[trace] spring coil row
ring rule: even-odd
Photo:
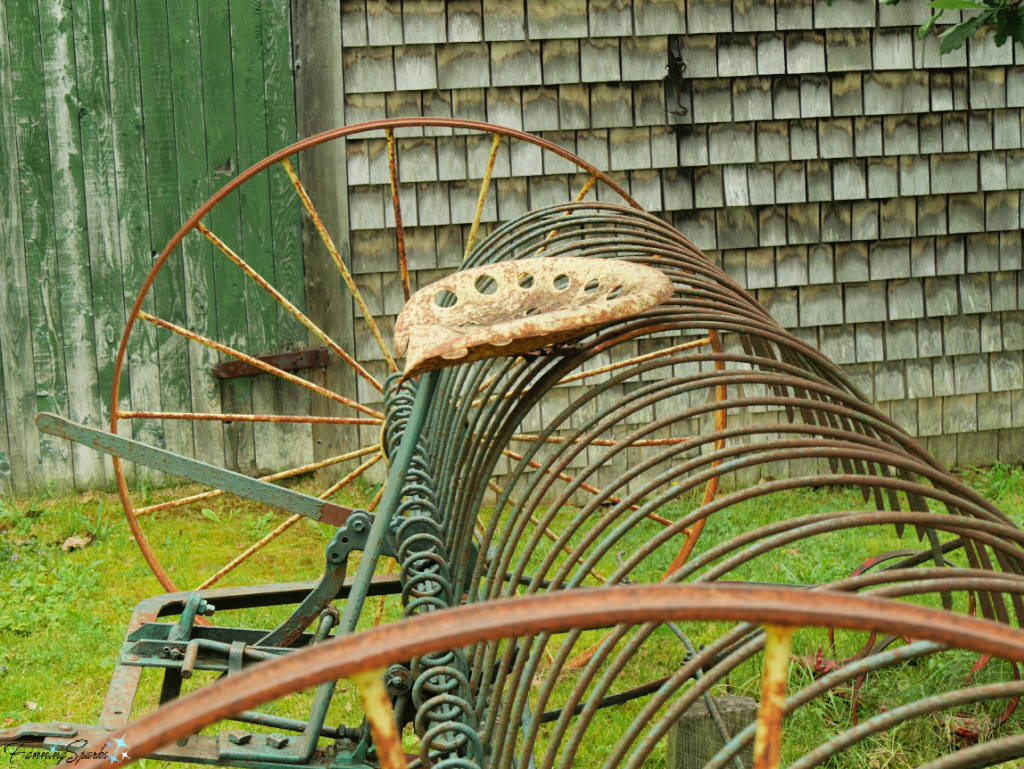
[[[475,715],[470,702],[469,665],[461,650],[448,650],[413,659],[410,666],[413,679],[411,696],[416,712],[414,726],[421,740],[420,757],[411,767],[435,767],[439,769],[479,769],[483,764],[483,748],[477,732]],[[402,591],[403,614],[407,617],[452,607],[457,601],[453,588],[447,549],[444,542],[425,443],[422,437],[417,442],[394,521]],[[398,386],[399,374],[393,374],[385,381],[385,450],[388,457],[393,456],[403,439],[416,394],[416,384],[407,381]]]

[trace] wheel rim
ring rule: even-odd
[[[383,388],[354,355],[333,341],[291,301],[277,290],[201,220],[249,180],[279,164],[284,169],[340,272],[390,369],[394,360],[331,236],[327,232],[290,161],[298,153],[327,142],[375,131],[385,131],[402,289],[407,300],[411,289],[399,192],[395,132],[404,128],[433,127],[483,132],[493,138],[465,251],[467,258],[474,247],[487,195],[492,192],[491,175],[499,146],[502,140],[527,142],[564,159],[590,176],[575,197],[582,201],[599,182],[628,205],[639,210],[637,202],[608,175],[557,144],[524,132],[474,121],[439,118],[402,118],[348,126],[307,138],[264,159],[229,182],[186,221],[156,259],[131,308],[116,356],[111,401],[110,431],[116,434],[121,420],[176,420],[300,424],[328,423],[371,427],[382,426],[382,413],[361,405],[355,396],[313,387],[300,378],[264,365],[233,348],[142,310],[158,274],[192,231],[204,237],[238,269],[313,334],[378,392]],[[132,334],[140,320],[253,366],[312,391],[317,396],[330,398],[355,411],[352,417],[309,417],[273,414],[224,414],[128,410],[120,409],[120,390]],[[146,562],[166,591],[178,590],[144,533],[138,516],[200,502],[220,495],[212,491],[136,509],[121,461],[115,458],[112,464],[119,493],[134,538]],[[319,470],[334,464],[358,460],[358,466],[323,494],[334,494],[382,459],[378,446],[372,446],[263,477],[271,482]],[[298,519],[293,515],[197,586],[209,587],[290,528]],[[713,499],[718,479],[709,482],[707,499]]]

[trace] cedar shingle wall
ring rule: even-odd
[[[347,123],[411,114],[484,120],[541,134],[608,171],[647,209],[662,214],[756,296],[781,323],[846,367],[865,392],[949,465],[1023,460],[1024,451],[1024,284],[1021,279],[1022,108],[1024,104],[1024,53],[977,36],[960,52],[940,58],[936,37],[917,40],[915,27],[928,17],[924,2],[877,7],[873,1],[703,0],[686,7],[671,0],[520,1],[392,2],[346,2],[342,20]],[[407,131],[399,146],[410,262],[420,286],[458,265],[477,193],[490,142],[487,137],[440,137],[444,130]],[[359,282],[388,328],[402,303],[396,268],[384,141],[372,138],[347,143],[353,259]],[[561,160],[528,147],[501,150],[484,221],[506,220],[536,206],[568,200],[582,183]]]

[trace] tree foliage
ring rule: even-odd
[[[995,43],[999,48],[1009,40],[1024,44],[1024,11],[1021,7],[1023,0],[932,0],[926,4],[933,10],[932,16],[919,28],[918,37],[922,39],[934,29],[946,11],[964,11],[962,20],[936,32],[940,40],[940,53],[946,54],[962,48],[968,39],[980,29],[991,24],[996,26]],[[878,0],[882,5],[897,5],[903,0]],[[831,6],[835,0],[828,0]]]

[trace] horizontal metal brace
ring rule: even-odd
[[[291,371],[310,368],[325,368],[330,360],[326,347],[312,349],[274,354],[256,357],[256,359],[284,371]],[[233,360],[220,363],[212,367],[211,372],[214,377],[220,379],[227,379],[258,375],[269,373],[241,360]]]
[[[37,428],[42,432],[71,440],[112,456],[195,482],[288,512],[340,527],[347,521],[354,509],[326,501],[195,460],[116,435],[87,427],[51,413],[40,413],[36,419]]]

